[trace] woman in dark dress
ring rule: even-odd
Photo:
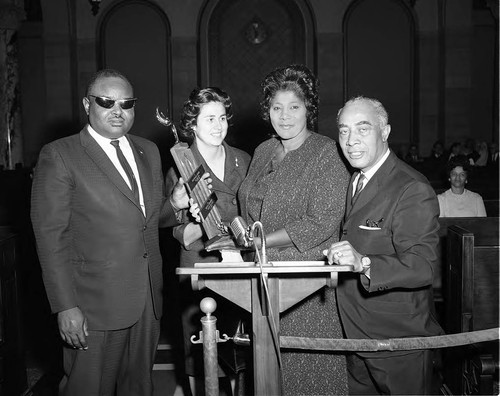
[[[203,165],[205,170],[211,174],[212,191],[217,195],[217,206],[223,222],[227,224],[239,214],[236,194],[246,174],[250,160],[250,155],[239,149],[230,146],[224,142],[228,129],[228,122],[232,116],[232,105],[229,95],[218,88],[211,87],[203,89],[194,89],[184,104],[179,131],[182,140],[188,141],[192,152],[197,162]],[[203,381],[201,381],[201,391],[196,389],[200,382],[194,379],[203,379],[203,357],[201,344],[192,344],[190,338],[201,330],[200,319],[203,315],[198,306],[202,298],[212,294],[208,291],[193,291],[189,276],[182,276],[180,280],[181,317],[182,321],[185,355],[185,370],[190,382],[191,391],[194,395],[203,393]],[[181,244],[180,267],[193,267],[194,263],[227,261],[242,261],[241,255],[233,251],[217,251],[205,252],[204,243],[207,239],[200,224],[192,221],[184,212],[184,223],[174,228],[173,235]],[[219,346],[219,376],[234,378],[236,373],[245,368],[245,351],[236,350],[234,344],[228,342]],[[221,335],[225,333],[231,336],[235,332],[238,319],[247,314],[241,309],[221,297],[213,296],[217,300],[218,307],[216,312],[219,319],[217,325]],[[176,171],[172,168],[167,173],[167,186],[174,186],[177,179]]]
[[[249,225],[256,221],[261,221],[265,230],[268,261],[286,261],[323,260],[322,250],[338,239],[339,229],[344,210],[349,174],[339,156],[334,140],[314,132],[318,111],[317,80],[308,68],[298,64],[272,71],[263,81],[262,117],[272,124],[276,135],[257,146],[247,176],[241,186],[238,195],[243,216]],[[347,383],[345,359],[343,355],[334,353],[298,352],[282,351],[283,395],[338,395],[347,394]],[[280,335],[292,336],[334,338],[342,338],[341,327],[337,313],[335,293],[334,289],[324,288],[283,313],[280,319]]]

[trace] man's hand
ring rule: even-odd
[[[362,255],[356,251],[348,241],[342,241],[333,243],[329,249],[323,251],[323,253],[327,258],[329,264],[348,265],[353,265],[354,272],[363,272],[363,267],[361,261]]]
[[[88,348],[86,338],[88,336],[87,321],[80,309],[81,308],[76,307],[60,312],[57,315],[58,324],[61,337],[66,343],[76,349],[85,350]]]
[[[170,200],[171,204],[175,211],[179,211],[179,210],[187,208],[189,204],[189,197],[185,185],[185,183],[182,177],[180,177],[175,185],[171,195]]]

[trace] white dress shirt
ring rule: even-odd
[[[130,181],[117,156],[115,147],[110,144],[111,141],[116,139],[109,139],[102,136],[98,133],[88,124],[88,130],[90,134],[104,151],[129,187],[131,189]],[[143,195],[140,177],[134,155],[128,139],[124,136],[123,136],[118,139],[120,147],[133,172],[136,179],[139,191],[140,205],[144,215],[146,215]]]
[[[363,190],[367,184],[376,172],[382,165],[388,157],[390,153],[390,149],[387,149],[385,153],[377,163],[369,170],[365,172],[362,172],[366,179],[362,187]],[[361,172],[360,172],[353,182],[353,188],[352,195],[354,195],[359,177],[360,177]]]

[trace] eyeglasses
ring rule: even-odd
[[[101,107],[108,109],[110,109],[114,107],[115,103],[118,103],[120,107],[124,110],[130,109],[134,107],[137,100],[137,98],[135,98],[115,100],[109,98],[92,95],[88,95],[89,97],[93,97],[95,98],[95,102]]]

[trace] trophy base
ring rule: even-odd
[[[239,251],[242,248],[237,247],[233,239],[228,235],[218,235],[205,242],[205,250],[208,252],[216,250],[235,250]]]

